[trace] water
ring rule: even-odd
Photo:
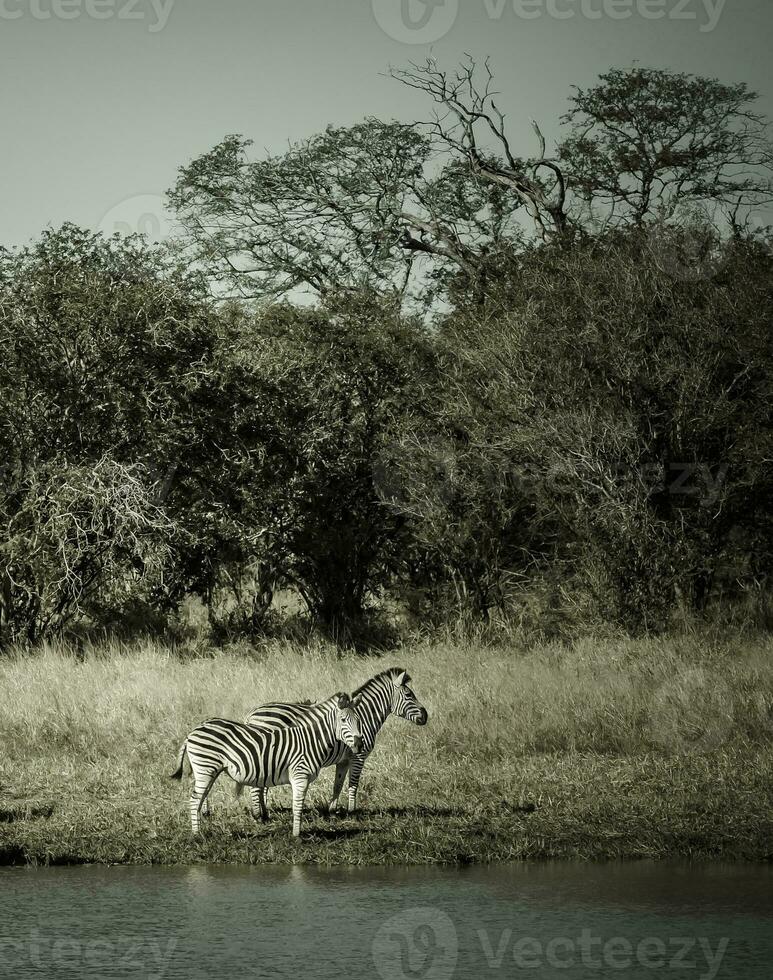
[[[454,869],[342,869],[198,866],[187,868],[118,868],[0,869],[0,978],[131,978],[137,980],[271,977],[402,980],[435,980],[537,977],[570,980],[667,977],[671,980],[761,980],[773,977],[773,867],[636,863],[594,865],[557,863]]]

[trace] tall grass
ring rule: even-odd
[[[116,819],[113,832],[108,811],[103,812],[103,835],[118,838],[132,808],[140,807],[146,820],[185,831],[184,800],[165,780],[181,740],[192,727],[210,715],[240,718],[254,705],[270,700],[318,699],[338,690],[350,691],[383,668],[398,664],[410,670],[414,691],[428,709],[431,721],[423,730],[394,719],[387,724],[362,778],[364,808],[385,813],[404,806],[470,815],[490,807],[562,801],[568,815],[587,788],[606,796],[610,814],[620,815],[619,785],[633,784],[645,809],[661,805],[650,794],[663,792],[672,772],[706,806],[721,807],[734,778],[747,778],[749,795],[770,769],[773,732],[773,638],[717,639],[695,633],[671,639],[579,641],[572,647],[551,643],[527,650],[454,643],[416,644],[386,658],[342,656],[331,646],[278,643],[182,660],[174,651],[151,643],[88,648],[76,653],[64,647],[47,646],[33,654],[16,653],[0,660],[0,805],[11,814],[0,830],[25,843],[24,826],[13,819],[13,809],[41,802],[55,810],[47,824],[26,828],[41,847],[57,816],[85,829],[93,815],[109,806]],[[214,798],[224,821],[241,818],[223,785]],[[311,794],[316,801],[326,794],[330,778],[323,775]],[[720,827],[725,818],[718,808],[713,826]],[[599,802],[588,797],[584,805],[597,808]],[[375,850],[370,859],[389,859]],[[227,847],[218,859],[230,859]]]
[[[250,707],[268,700],[320,699],[338,689],[350,691],[373,674],[396,662],[410,670],[417,695],[429,708],[432,724],[421,735],[421,744],[516,754],[574,750],[627,754],[654,750],[683,752],[702,739],[759,742],[773,736],[773,637],[735,643],[692,636],[595,643],[585,638],[570,648],[548,644],[528,650],[478,647],[447,643],[420,645],[383,657],[343,657],[330,645],[271,644],[261,649],[179,660],[172,650],[150,643],[131,646],[116,644],[74,652],[66,647],[47,645],[34,654],[17,653],[0,659],[0,733],[9,756],[62,751],[97,753],[123,752],[130,743],[141,737],[159,746],[178,739],[202,719],[213,715],[242,718]]]

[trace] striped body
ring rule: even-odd
[[[340,741],[326,765],[336,765],[336,771],[332,797],[329,805],[332,810],[337,804],[347,773],[349,777],[348,798],[348,813],[355,812],[359,781],[364,764],[374,746],[377,735],[390,713],[402,717],[420,726],[427,723],[427,712],[408,685],[410,678],[402,668],[392,668],[373,677],[354,692],[351,701],[358,717],[362,741],[362,751],[354,752]],[[246,724],[261,731],[276,731],[303,724],[314,717],[320,706],[301,703],[272,703],[255,708],[245,719]],[[262,819],[266,820],[265,787],[256,786],[250,791],[253,814],[259,808]]]
[[[218,776],[225,771],[238,785],[262,788],[290,783],[293,793],[293,835],[298,837],[304,799],[309,785],[317,776],[320,770],[337,757],[342,743],[354,752],[363,748],[358,719],[346,694],[334,696],[316,706],[315,713],[294,727],[272,730],[263,730],[226,719],[211,719],[194,729],[187,737],[180,750],[177,769],[172,778],[181,778],[186,754],[191,767],[194,782],[190,803],[191,820],[193,833],[198,833],[201,808]]]

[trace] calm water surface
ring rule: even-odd
[[[384,980],[486,980],[490,978],[635,978],[767,980],[773,976],[773,869],[763,866],[703,866],[647,863],[589,865],[560,863],[457,870],[399,869],[235,868],[231,867],[0,869],[0,978],[131,978],[137,980],[270,977],[377,978]]]

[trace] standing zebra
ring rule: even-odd
[[[427,724],[428,714],[408,685],[411,678],[403,668],[394,667],[375,675],[353,693],[352,702],[359,719],[363,743],[361,749],[353,753],[346,745],[339,743],[337,751],[331,754],[326,765],[336,765],[336,770],[332,797],[329,806],[331,810],[336,806],[347,772],[349,772],[348,813],[355,812],[359,780],[365,761],[372,750],[379,731],[389,715],[394,714],[420,726]],[[300,724],[313,717],[320,706],[303,703],[271,703],[256,708],[245,718],[245,723],[262,731],[274,731]],[[261,819],[268,819],[264,787],[253,787],[250,792],[253,816],[260,810]]]
[[[302,810],[308,786],[339,752],[339,747],[343,742],[352,752],[361,752],[363,745],[358,717],[352,708],[350,696],[339,693],[316,705],[313,717],[295,727],[272,730],[260,730],[234,721],[215,718],[201,724],[188,735],[180,749],[177,769],[170,778],[182,779],[186,751],[194,780],[190,803],[191,822],[194,835],[198,833],[201,808],[218,776],[224,771],[240,786],[264,787],[290,783],[293,795],[293,836],[299,836]]]

